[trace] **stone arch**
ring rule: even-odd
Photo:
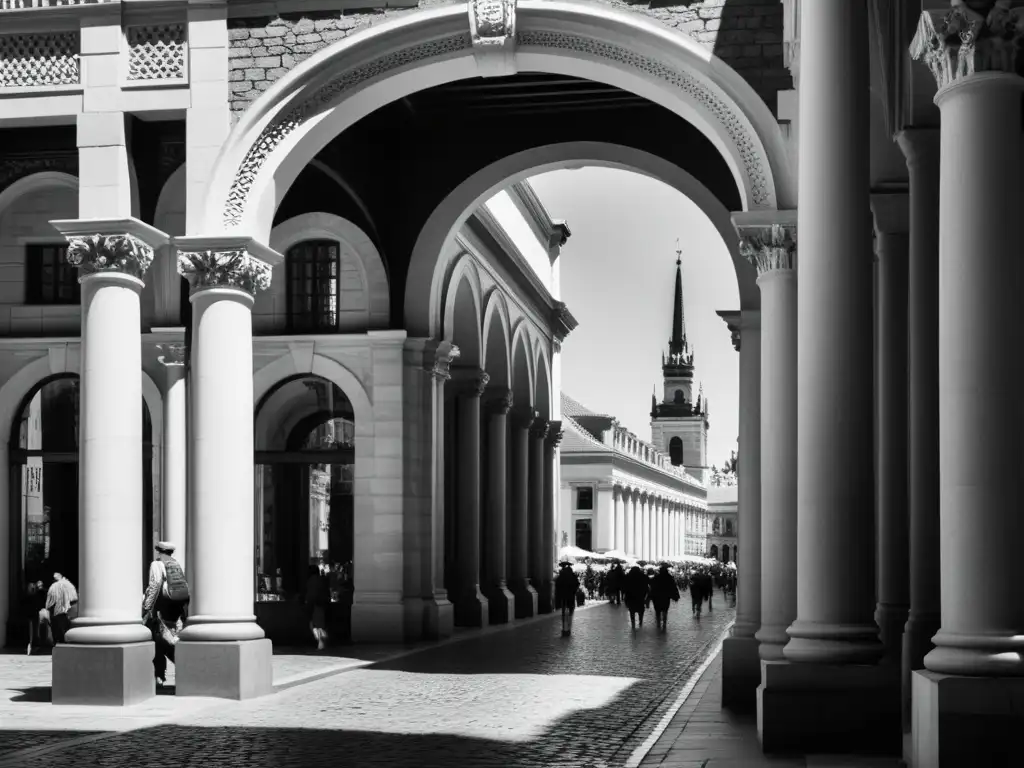
[[[44,380],[62,374],[80,374],[80,360],[77,349],[72,351],[65,347],[62,353],[49,352],[24,366],[11,376],[0,388],[0,461],[0,499],[6,500],[0,504],[0,553],[8,553],[10,546],[10,501],[9,442],[15,418],[28,395]],[[153,449],[153,481],[156,488],[161,487],[160,460],[163,435],[162,414],[162,398],[158,387],[146,372],[140,370],[143,397],[150,415]],[[6,618],[9,614],[10,569],[3,567],[0,571],[0,649],[6,645]],[[158,520],[162,520],[162,506],[154,500],[154,527]]]
[[[460,351],[458,362],[460,366],[473,367],[480,367],[483,359],[482,352],[481,323],[483,312],[482,290],[478,271],[470,255],[464,253],[456,263],[448,283],[444,317],[444,339],[456,345]]]
[[[148,273],[143,294],[143,312],[152,311],[152,324],[174,326],[181,323],[182,277],[178,274],[174,248],[170,243],[156,250],[154,254],[154,261]],[[187,178],[185,165],[181,164],[170,176],[162,187],[154,209],[153,226],[172,237],[186,235]]]
[[[412,93],[441,84],[478,76],[482,73],[469,20],[477,5],[455,5],[414,12],[356,33],[320,51],[286,74],[248,109],[233,130],[216,161],[205,205],[205,229],[210,233],[241,228],[265,241],[273,212],[302,168],[334,137],[374,110]],[[693,124],[716,146],[731,169],[746,209],[792,207],[796,204],[783,134],[766,104],[738,73],[691,38],[626,12],[595,3],[552,3],[541,0],[522,0],[516,4],[514,27],[497,30],[511,41],[503,75],[520,70],[582,77],[628,90],[670,110]]]
[[[43,171],[28,175],[17,180],[0,192],[0,216],[2,216],[6,209],[21,197],[43,189],[55,187],[67,189],[79,192],[79,181],[76,176],[62,172],[52,171]]]
[[[485,304],[483,324],[483,340],[484,344],[482,366],[490,376],[490,384],[497,386],[511,388],[511,341],[509,313],[506,300],[499,289],[495,288],[488,295]]]
[[[535,410],[534,387],[534,375],[532,367],[527,325],[526,321],[520,320],[513,330],[512,338],[511,377],[514,402],[517,407],[531,410]]]
[[[333,382],[344,392],[352,404],[356,422],[356,436],[373,435],[373,409],[370,397],[360,379],[346,367],[337,361],[315,353],[308,357],[289,354],[283,355],[254,373],[254,409],[275,386],[283,381],[304,374],[316,375]]]
[[[517,181],[555,170],[588,165],[631,171],[654,178],[675,189],[695,203],[705,214],[722,237],[736,273],[740,307],[750,309],[760,309],[760,292],[756,283],[756,269],[739,253],[739,242],[730,212],[704,185],[678,166],[652,154],[634,148],[602,142],[568,142],[541,146],[510,155],[477,172],[453,190],[434,210],[421,230],[413,249],[406,283],[404,321],[410,335],[436,337],[439,333],[445,276],[449,267],[445,254],[451,252],[450,245],[468,218],[492,196]]]
[[[318,239],[337,240],[355,255],[367,303],[362,330],[384,330],[390,326],[390,292],[387,271],[381,254],[369,236],[353,222],[333,214],[322,212],[312,212],[296,216],[274,227],[270,236],[270,247],[284,255],[291,247],[305,240]],[[283,263],[274,267],[271,285],[271,296],[275,291],[275,287],[286,290],[285,267]],[[263,301],[271,300],[269,295]]]

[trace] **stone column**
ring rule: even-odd
[[[545,578],[549,569],[544,556],[544,446],[549,428],[549,422],[543,418],[537,418],[531,426],[529,436],[529,559],[529,575],[538,597],[538,613],[550,613],[552,609],[550,598],[546,599],[543,589]]]
[[[903,636],[902,694],[904,734],[911,730],[911,671],[924,668],[924,657],[932,648],[931,639],[940,627],[939,458],[938,295],[939,130],[935,129],[907,129],[898,134],[898,141],[907,159],[910,188],[909,292],[908,309],[909,345],[908,429],[909,443],[908,479],[909,511],[910,609]]]
[[[908,465],[908,253],[909,247],[907,197],[906,193],[873,194],[872,205],[875,220],[878,286],[878,372],[877,499],[879,507],[877,514],[878,595],[875,616],[884,648],[886,662],[899,664],[902,656],[902,635],[909,611],[909,530],[907,469]]]
[[[801,254],[798,273],[797,562],[797,614],[783,652],[788,662],[763,661],[759,705],[759,732],[765,751],[898,751],[900,747],[898,697],[891,694],[899,679],[888,669],[873,666],[883,654],[874,615],[875,597],[872,358],[872,263],[869,167],[870,119],[867,3],[828,0],[801,4],[801,67],[798,225]],[[751,554],[750,528],[742,519],[743,557]]]
[[[650,557],[649,538],[650,533],[649,526],[649,498],[645,493],[641,493],[640,500],[640,524],[641,526],[639,559],[646,561]]]
[[[176,544],[175,559],[185,568],[187,563],[186,532],[187,488],[187,419],[186,398],[185,347],[181,344],[162,345],[159,360],[164,367],[166,376],[163,403],[163,462],[162,485],[163,527],[161,538]]]
[[[139,566],[143,523],[140,298],[145,275],[153,260],[153,249],[167,243],[164,234],[132,218],[50,222],[68,241],[67,261],[78,268],[81,287],[81,376],[79,428],[79,613],[63,643],[54,647],[52,663],[52,700],[54,704],[131,705],[155,695],[151,634],[141,621],[142,582]]]
[[[731,634],[723,643],[722,706],[738,711],[751,711],[756,705],[756,692],[759,680],[758,644],[755,635],[761,624],[761,562],[760,539],[761,474],[760,467],[761,441],[761,341],[760,314],[756,309],[738,312],[719,312],[732,331],[734,344],[740,355],[739,368],[739,450],[742,455],[742,469],[738,476],[738,524],[744,533],[745,548],[743,559],[738,562],[739,576],[736,605],[736,621]]]
[[[635,546],[635,500],[632,488],[623,488],[623,496],[625,520],[625,532],[623,548],[627,554],[631,554]]]
[[[789,639],[787,629],[796,617],[797,565],[796,561],[797,539],[797,316],[796,211],[763,213],[761,222],[748,215],[746,224],[737,223],[741,238],[741,254],[757,268],[761,299],[762,332],[761,337],[761,541],[761,624],[756,636],[760,659],[782,661],[784,647]]]
[[[1024,41],[1024,9],[1007,10],[1001,2],[984,16],[965,6],[923,12],[911,53],[928,63],[940,88],[935,98],[941,114],[941,137],[938,283],[941,626],[925,659],[926,671],[913,672],[913,766],[995,765],[1020,752],[1021,703],[1024,699],[1024,564],[1019,551],[1023,540],[1021,437],[1022,328],[1019,307],[1022,285],[1018,223],[1024,204],[1024,145],[1021,138],[1020,44]]]
[[[487,550],[487,562],[488,568],[486,594],[489,605],[489,624],[505,624],[515,617],[515,598],[508,588],[506,558],[506,530],[508,415],[513,399],[511,390],[501,387],[495,388],[488,403],[488,478],[486,511],[489,519]]]
[[[614,518],[614,536],[612,544],[612,548],[618,550],[624,548],[625,518],[623,491],[622,486],[616,485],[613,488]]]
[[[555,546],[555,528],[556,524],[555,503],[556,477],[558,466],[558,455],[557,448],[563,434],[560,421],[551,421],[544,445],[544,468],[543,479],[544,493],[542,551],[542,564],[546,569],[544,581],[538,589],[539,598],[538,603],[542,613],[552,611],[554,604],[554,576],[557,565],[557,554]],[[548,610],[544,611],[545,601]]]
[[[195,494],[187,525],[191,531],[192,597],[188,621],[176,649],[176,694],[242,699],[268,694],[272,691],[272,646],[255,620],[253,559],[254,539],[252,308],[256,291],[268,289],[273,265],[283,257],[248,237],[176,237],[179,271],[189,281],[193,316],[191,360],[192,382],[192,445]]]
[[[615,513],[613,491],[613,486],[608,483],[602,483],[596,487],[594,516],[593,547],[594,551],[605,551],[614,547],[614,523]]]
[[[650,557],[652,561],[657,559],[660,554],[660,516],[660,497],[653,496],[650,501],[651,531],[651,542]]]
[[[480,590],[481,475],[481,421],[480,410],[481,398],[489,380],[489,375],[483,370],[459,370],[460,388],[457,399],[458,417],[457,455],[458,467],[457,510],[459,597],[455,605],[455,625],[474,627],[485,626],[488,618],[487,600]]]
[[[536,416],[532,410],[514,407],[510,414],[511,483],[510,502],[511,530],[512,538],[510,571],[512,580],[510,586],[515,599],[515,618],[525,618],[537,615],[538,595],[531,583],[529,553],[529,516],[530,446],[529,429]]]

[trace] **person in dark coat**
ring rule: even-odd
[[[573,614],[576,606],[576,594],[580,587],[579,579],[572,569],[570,561],[560,562],[560,569],[555,579],[555,608],[561,611],[562,623],[562,637],[571,635]]]
[[[620,605],[624,579],[626,575],[622,567],[621,563],[617,562],[609,569],[606,584],[606,595],[614,605]]]
[[[644,572],[637,566],[633,566],[625,577],[624,596],[626,605],[629,611],[631,624],[634,631],[637,627],[637,619],[639,616],[639,624],[642,628],[644,611],[650,596],[650,581]]]
[[[688,585],[691,598],[692,608],[693,615],[700,619],[702,609],[705,587],[702,575],[696,572],[690,574]]]
[[[708,573],[703,576],[705,596],[708,602],[708,609],[709,613],[712,612],[713,608],[712,600],[714,592],[714,583],[712,574]]]
[[[662,564],[658,572],[651,581],[651,601],[655,610],[657,627],[662,630],[667,628],[667,613],[671,602],[680,600],[680,593],[667,564]]]

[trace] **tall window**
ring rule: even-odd
[[[671,438],[669,445],[670,461],[673,466],[681,466],[683,463],[683,447],[681,439],[678,436]]]
[[[577,493],[576,510],[593,510],[593,488],[589,487],[581,487],[577,489]]]
[[[80,303],[80,288],[77,269],[66,261],[67,244],[31,244],[26,247],[26,292],[25,303],[35,305],[74,305]]]
[[[589,518],[580,518],[575,521],[575,546],[588,552],[592,551],[592,520]]]
[[[331,332],[336,330],[338,325],[340,246],[336,241],[312,240],[303,242],[289,249],[286,260],[286,273],[288,293],[288,320],[290,330],[294,332]]]

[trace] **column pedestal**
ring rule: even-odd
[[[177,238],[179,272],[189,280],[193,307],[192,360],[192,443],[195,495],[188,522],[191,533],[191,570],[194,575],[189,616],[176,649],[176,694],[182,696],[207,696],[236,699],[265,695],[272,692],[272,646],[253,616],[254,594],[253,554],[255,541],[254,518],[253,446],[252,309],[255,292],[269,287],[271,265],[282,257],[247,237]]]
[[[50,222],[69,242],[67,262],[79,268],[82,296],[81,386],[80,390],[79,535],[80,572],[78,576],[79,612],[63,643],[53,648],[52,703],[130,706],[155,695],[151,633],[141,620],[142,585],[139,544],[142,539],[142,415],[140,301],[143,279],[152,262],[153,250],[169,241],[164,234],[132,218]]]

